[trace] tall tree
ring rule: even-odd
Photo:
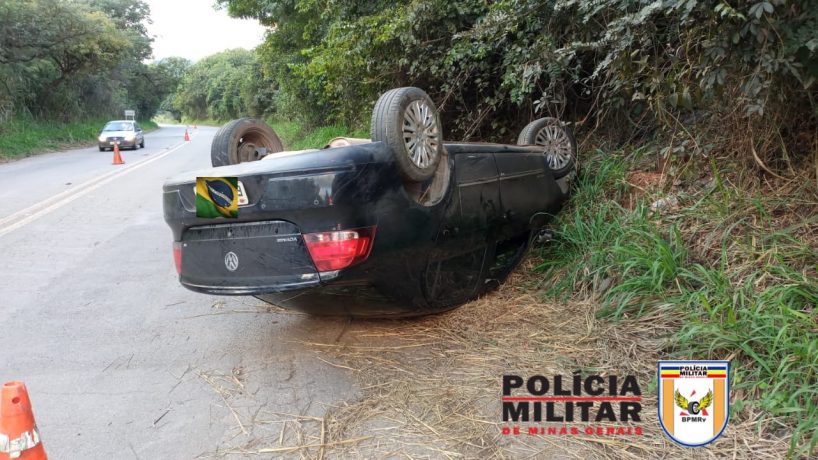
[[[0,88],[0,117],[16,111],[42,117],[67,119],[118,113],[126,105],[139,108],[143,115],[150,116],[158,106],[164,90],[167,94],[175,89],[174,85],[154,86],[153,91],[146,89],[158,78],[154,69],[142,62],[152,55],[151,40],[145,25],[150,21],[149,7],[143,0],[6,0],[0,3]]]

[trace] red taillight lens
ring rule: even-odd
[[[366,260],[370,254],[375,233],[375,227],[360,228],[360,229],[304,234],[303,237],[318,272],[322,272],[342,269]]]
[[[174,260],[176,268],[178,274],[181,274],[182,270],[182,242],[173,242],[173,252]]]

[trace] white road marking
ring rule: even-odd
[[[0,220],[0,237],[22,227],[35,220],[68,204],[81,197],[122,176],[160,159],[189,144],[189,140],[184,142],[166,151],[155,156],[133,164],[124,168],[115,170],[85,182],[77,186],[34,204],[22,210],[16,212]]]

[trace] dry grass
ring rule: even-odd
[[[245,378],[254,378],[253,372],[241,369],[226,373],[200,373],[200,377],[213,388],[235,420],[234,439],[213,455],[316,458],[667,458],[683,455],[687,458],[781,458],[787,451],[788,439],[760,436],[754,420],[731,421],[726,433],[710,448],[690,450],[677,447],[662,434],[655,412],[655,365],[666,338],[676,327],[671,317],[647,316],[615,324],[595,319],[596,307],[591,303],[543,303],[535,276],[528,275],[536,262],[532,256],[498,291],[449,313],[413,320],[389,321],[353,321],[335,341],[302,343],[321,360],[353,374],[361,391],[358,399],[338,402],[319,416],[276,413],[261,407],[232,408],[231,401],[243,396]],[[501,434],[500,389],[502,374],[569,374],[575,371],[637,375],[643,390],[643,436],[505,436]]]

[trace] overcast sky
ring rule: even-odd
[[[173,56],[179,56],[195,61],[214,53],[233,48],[251,49],[262,42],[265,29],[254,20],[242,20],[230,18],[225,10],[216,11],[213,7],[215,0],[145,0],[150,6],[153,24],[149,25],[149,32],[154,35],[153,52],[155,60]]]

